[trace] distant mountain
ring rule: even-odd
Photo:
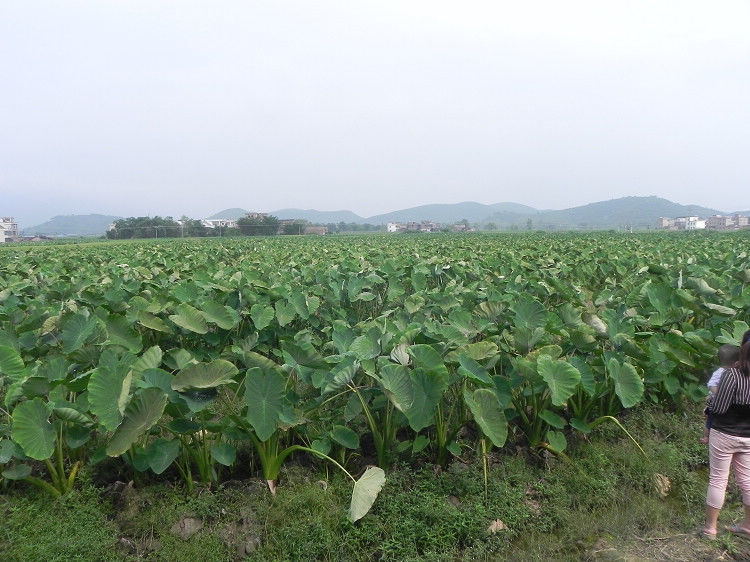
[[[542,211],[532,216],[523,217],[520,222],[524,222],[531,218],[534,228],[540,227],[569,228],[615,228],[625,226],[631,226],[635,228],[653,227],[659,217],[697,216],[705,217],[724,213],[717,210],[695,205],[681,205],[659,197],[652,196],[648,197],[627,197],[598,202],[562,210]]]
[[[662,198],[652,197],[627,197],[593,203],[561,210],[537,210],[529,206],[507,202],[488,205],[475,202],[424,205],[368,217],[362,217],[348,210],[330,211],[307,210],[290,208],[269,213],[283,219],[303,219],[315,223],[356,223],[385,224],[389,222],[404,222],[429,220],[445,224],[451,224],[463,219],[484,225],[492,223],[498,228],[571,229],[605,229],[629,226],[636,228],[654,228],[658,217],[699,216],[704,218],[716,214],[726,215],[730,213],[695,205],[681,205]],[[41,234],[55,236],[102,236],[109,224],[122,217],[97,214],[83,215],[64,215],[56,216],[43,224],[23,229],[21,234],[28,235]],[[231,208],[219,212],[207,218],[240,218],[248,211],[238,208]],[[749,215],[750,211],[739,211],[743,215]]]
[[[540,211],[532,207],[525,205],[516,203],[508,202],[503,202],[505,203],[500,203],[489,205],[495,212],[500,213],[532,214]]]
[[[229,208],[231,209],[226,209],[208,217],[202,217],[209,219],[237,219],[245,216],[248,211],[240,208]]]
[[[510,213],[513,217],[538,212],[531,207],[514,203],[500,203],[493,205],[487,205],[475,202],[464,202],[453,204],[435,204],[419,206],[374,216],[365,219],[368,223],[377,224],[383,224],[389,222],[403,222],[429,220],[441,223],[452,223],[466,218],[469,222],[479,222],[484,221],[494,213]]]
[[[355,223],[385,224],[389,222],[432,221],[449,224],[465,219],[472,223],[488,224],[492,223],[499,228],[519,227],[526,228],[531,220],[531,228],[574,229],[603,229],[630,226],[634,228],[654,227],[658,217],[697,216],[706,217],[716,214],[728,214],[717,210],[695,205],[681,205],[662,198],[652,197],[624,197],[561,210],[538,210],[522,204],[507,202],[487,205],[475,202],[464,202],[453,204],[430,204],[403,209],[368,217],[362,217],[348,210],[332,211],[305,210],[290,208],[270,212],[281,219],[303,219],[315,223],[336,223],[340,222]],[[208,218],[236,218],[244,215],[245,211],[241,209],[227,209]]]
[[[343,222],[348,223],[366,223],[371,221],[363,218],[348,210],[330,211],[320,211],[312,209],[305,210],[290,208],[273,211],[270,214],[281,219],[301,219],[309,221],[313,223],[321,223],[323,224]]]
[[[25,235],[71,236],[99,236],[105,233],[109,224],[121,218],[122,217],[97,214],[90,214],[88,215],[59,215],[39,225],[23,229],[21,233]]]

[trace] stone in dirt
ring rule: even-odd
[[[251,536],[244,541],[237,545],[236,556],[237,559],[241,559],[255,552],[260,546],[261,542],[259,537]]]
[[[656,473],[654,475],[654,489],[657,494],[661,497],[667,497],[671,488],[671,483],[668,477],[662,474]]]
[[[188,540],[193,535],[202,529],[203,525],[202,521],[196,518],[186,517],[174,524],[170,530],[170,532],[184,540]]]
[[[138,550],[136,543],[133,540],[126,537],[121,537],[119,540],[120,545],[124,547],[130,554],[136,554]]]
[[[500,531],[508,529],[507,525],[500,519],[495,519],[490,525],[487,529],[487,534],[495,534]]]

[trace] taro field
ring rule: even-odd
[[[563,456],[573,435],[586,434],[602,422],[621,425],[627,411],[645,400],[672,408],[705,396],[705,373],[714,365],[718,345],[740,342],[750,311],[750,237],[741,233],[612,233],[305,237],[124,242],[0,247],[0,490],[32,484],[57,497],[75,488],[78,470],[109,462],[138,483],[167,477],[189,492],[236,476],[261,479],[274,494],[282,464],[299,457],[351,476],[352,497],[348,515],[353,522],[367,514],[394,463],[445,464],[468,454],[486,455],[495,448],[519,449]]]

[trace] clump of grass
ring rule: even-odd
[[[39,560],[64,562],[73,560],[97,562],[103,560],[111,559],[118,540],[118,530],[110,518],[111,511],[100,499],[98,490],[90,485],[85,475],[81,475],[78,486],[63,498],[52,500],[43,492],[33,489],[15,490],[5,498],[0,497],[0,551],[2,560],[18,561]]]

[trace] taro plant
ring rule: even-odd
[[[511,398],[519,425],[525,434],[531,447],[540,447],[561,453],[568,445],[561,430],[567,425],[566,420],[554,411],[554,407],[564,407],[568,399],[574,394],[581,378],[580,372],[570,363],[558,359],[561,349],[557,346],[546,346],[524,357],[513,358],[512,362],[515,367],[507,380],[511,391]]]
[[[380,467],[368,467],[358,481],[340,463],[318,450],[295,444],[283,448],[282,441],[283,437],[282,432],[303,421],[293,409],[288,401],[286,393],[286,380],[279,366],[271,366],[269,362],[263,362],[264,368],[254,366],[247,370],[244,383],[244,398],[247,408],[244,418],[236,418],[240,425],[248,430],[260,460],[262,472],[271,493],[275,494],[279,474],[284,461],[296,451],[305,452],[327,460],[341,470],[354,482],[354,486],[349,513],[350,521],[357,521],[369,511],[385,481],[385,474]]]
[[[383,356],[378,357],[375,369],[365,367],[365,372],[376,382],[381,394],[375,396],[371,402],[366,401],[363,393],[355,386],[350,387],[358,397],[374,440],[379,465],[388,467],[392,459],[392,448],[397,442],[397,431],[404,421],[416,434],[434,424],[436,411],[449,382],[449,373],[440,356],[431,346],[421,344],[408,346],[408,350],[397,346],[390,358]],[[414,450],[416,444],[406,443]],[[416,447],[421,446],[417,440]]]
[[[134,440],[123,454],[128,463],[137,471],[151,470],[159,475],[175,462],[189,493],[193,492],[195,479],[205,482],[216,482],[218,478],[216,463],[228,466],[234,463],[236,449],[221,439],[222,431],[229,419],[214,421],[215,415],[208,408],[214,401],[218,393],[217,388],[223,385],[236,384],[234,377],[240,372],[232,363],[219,359],[207,363],[195,361],[183,353],[178,363],[182,367],[175,376],[159,368],[150,368],[143,370],[136,386],[140,389],[136,395],[151,391],[145,404],[154,409],[143,413],[144,422]],[[151,440],[146,432],[161,421],[163,412],[172,418],[160,428],[172,434],[172,440],[161,437]],[[117,454],[117,449],[108,449],[108,454]]]
[[[72,489],[82,461],[77,461],[68,469],[66,461],[66,430],[73,424],[83,428],[93,425],[91,419],[74,408],[64,407],[57,407],[38,397],[18,403],[13,412],[11,437],[21,448],[25,456],[45,463],[51,483],[30,475],[30,469],[23,479],[40,487],[56,497],[66,494]],[[17,479],[22,473],[17,472],[12,475]]]
[[[23,479],[42,488],[57,498],[72,490],[82,459],[72,460],[72,456],[80,456],[76,451],[89,440],[94,423],[86,413],[86,399],[78,392],[81,388],[75,373],[70,373],[70,365],[62,356],[50,357],[47,363],[26,366],[18,353],[12,348],[4,347],[1,351],[4,372],[8,373],[13,381],[5,396],[5,408],[12,409],[10,437],[15,445],[5,445],[5,455],[20,460],[31,459],[45,462],[50,482],[31,475],[31,467],[25,464],[18,464],[9,471],[4,472],[5,477],[11,479]]]

